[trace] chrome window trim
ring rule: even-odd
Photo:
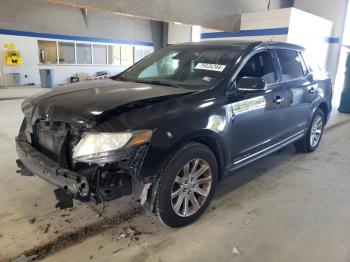
[[[259,47],[253,50],[242,62],[233,75],[234,76],[230,79],[229,83],[232,83],[236,78],[239,73],[245,65],[249,59],[255,55],[256,54],[263,51],[269,51],[273,50],[278,49],[290,50],[298,52],[304,52],[305,50],[296,49],[292,48],[281,47],[275,46],[265,46],[263,47]],[[308,74],[301,77],[283,81],[276,81],[275,83],[266,85],[266,89],[271,89],[275,86],[281,84],[285,84],[291,82],[305,79],[308,75]],[[300,55],[302,58],[304,60],[302,56],[303,55]],[[304,64],[307,66],[307,65],[305,62]]]

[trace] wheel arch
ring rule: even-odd
[[[218,165],[218,177],[219,179],[223,176],[225,168],[227,161],[226,157],[225,150],[221,144],[215,137],[209,135],[207,136],[196,136],[192,138],[189,142],[195,142],[203,144],[209,148],[212,151],[216,158]]]
[[[172,157],[180,148],[189,143],[194,142],[200,143],[208,147],[213,153],[217,160],[218,166],[218,176],[219,180],[223,176],[225,171],[225,167],[228,162],[228,151],[220,135],[210,130],[198,130],[200,131],[193,132],[184,137],[172,145],[171,150],[172,153],[168,155],[165,159],[162,164],[161,172],[162,173],[168,162]],[[154,211],[154,206],[156,195],[158,189],[159,183],[159,177],[154,181],[151,189],[148,196],[146,208],[152,212]]]
[[[324,101],[320,103],[317,108],[321,109],[323,112],[326,119],[325,120],[326,123],[328,120],[328,118],[329,112],[327,103]]]
[[[203,144],[209,148],[213,153],[216,157],[219,169],[218,174],[219,180],[223,176],[225,168],[228,162],[228,151],[226,147],[222,137],[217,133],[211,130],[203,129],[191,133],[187,135],[177,142],[173,147],[172,153],[177,151],[186,144],[191,142],[195,142]]]

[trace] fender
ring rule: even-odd
[[[318,98],[314,100],[311,106],[311,113],[310,115],[309,122],[311,122],[312,118],[315,113],[315,111],[319,108],[321,108],[324,112],[325,118],[326,116],[325,123],[325,124],[328,122],[330,113],[331,112],[331,108],[328,104],[326,100],[321,97],[318,97]]]
[[[148,190],[147,195],[147,199],[144,206],[148,211],[153,212],[154,210],[154,206],[158,189],[160,177],[168,162],[175,153],[184,145],[192,141],[196,141],[204,144],[212,150],[218,161],[219,171],[218,169],[220,179],[224,174],[225,166],[229,163],[228,154],[228,150],[221,136],[213,131],[208,129],[202,129],[190,133],[177,141],[173,145],[170,150],[172,153],[168,155],[163,159],[162,164],[160,169]]]

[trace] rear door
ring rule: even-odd
[[[310,77],[301,56],[299,52],[295,50],[285,49],[275,49],[274,51],[279,62],[280,70],[281,85],[286,89],[285,101],[286,105],[285,111],[285,116],[288,120],[286,131],[286,137],[299,133],[308,128],[312,98],[315,92],[315,88],[312,82],[312,77]]]

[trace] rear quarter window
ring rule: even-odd
[[[314,72],[320,72],[324,71],[322,69],[313,57],[306,53],[303,53],[301,54],[309,71]]]
[[[282,81],[286,81],[300,78],[304,76],[304,72],[302,62],[298,52],[293,50],[283,49],[276,49],[276,52],[280,63],[282,76]]]

